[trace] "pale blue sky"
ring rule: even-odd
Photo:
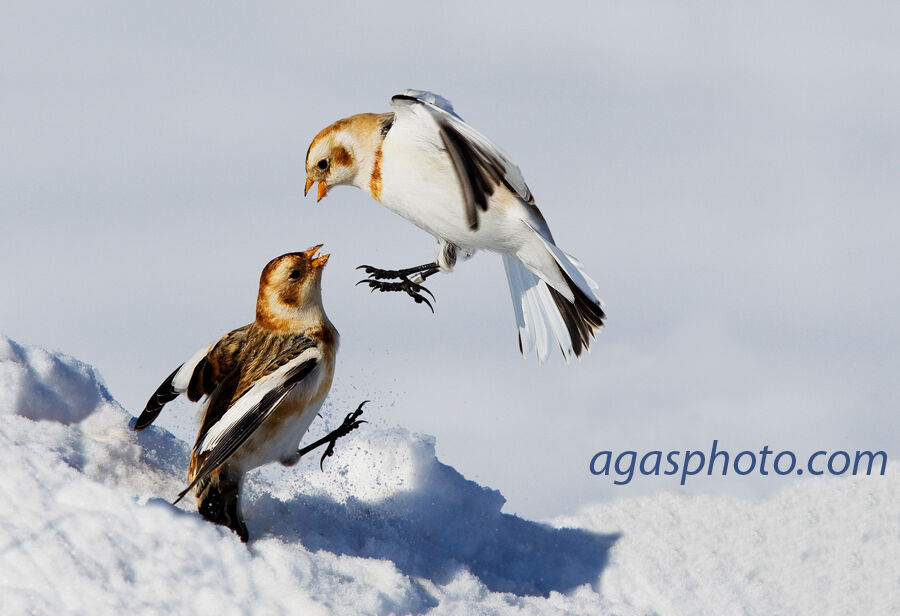
[[[708,3],[593,3],[544,5],[395,3],[391,10],[367,6],[212,3],[94,4],[4,2],[0,12],[0,285],[0,331],[23,343],[65,351],[98,367],[116,399],[136,414],[160,380],[197,348],[252,318],[259,270],[275,255],[321,243],[334,253],[324,280],[327,309],[343,337],[330,421],[370,397],[369,419],[434,434],[440,459],[508,497],[507,511],[535,517],[560,513],[587,502],[672,488],[662,479],[638,479],[625,489],[587,473],[596,450],[708,448],[713,438],[729,449],[883,448],[896,458],[900,327],[896,318],[900,220],[900,13],[892,3],[776,3],[712,9]],[[544,366],[518,358],[513,314],[499,257],[483,253],[429,285],[437,296],[436,315],[399,296],[373,295],[354,285],[358,263],[406,267],[432,258],[433,240],[351,188],[336,189],[319,205],[303,197],[303,160],[310,138],[327,123],[352,113],[387,111],[390,95],[407,87],[433,89],[453,101],[459,114],[500,144],[520,165],[561,246],[582,260],[606,299],[609,325],[588,357],[567,368],[559,357]],[[730,478],[695,482],[693,490],[757,495],[778,486],[777,481]],[[183,405],[162,416],[163,424],[190,439],[193,411]]]

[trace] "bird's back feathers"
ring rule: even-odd
[[[415,90],[408,90],[395,96],[391,100],[398,121],[422,123],[424,115],[436,126],[441,142],[451,158],[465,199],[467,219],[471,230],[478,229],[478,210],[485,211],[496,186],[503,185],[526,203],[534,205],[534,199],[519,168],[499,146],[468,124],[456,113],[448,100],[431,92]]]

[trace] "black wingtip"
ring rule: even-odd
[[[398,101],[405,101],[422,102],[417,97],[405,94],[397,94],[391,97],[391,102]]]
[[[150,397],[143,411],[134,421],[131,426],[134,431],[142,431],[154,422],[165,405],[178,397],[179,393],[173,389],[172,382],[175,376],[182,367],[181,365],[170,374]]]
[[[146,410],[138,417],[134,418],[129,422],[129,426],[133,431],[138,432],[142,431],[152,424],[153,421],[158,414],[158,412],[150,418],[146,417],[149,415]]]
[[[192,482],[189,486],[179,493],[176,499],[171,503],[174,505],[178,504],[184,497],[193,487],[195,482]]]
[[[165,403],[159,404],[155,402],[156,394],[148,403],[147,407],[143,410],[141,414],[131,422],[131,426],[134,431],[139,432],[147,428],[153,423],[160,413]]]

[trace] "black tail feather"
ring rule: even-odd
[[[589,349],[595,331],[603,327],[605,314],[600,304],[589,297],[579,288],[565,271],[559,268],[574,296],[574,304],[550,285],[547,286],[562,317],[568,331],[576,357],[580,357],[582,352]]]

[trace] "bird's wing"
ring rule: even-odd
[[[197,401],[204,395],[210,395],[233,369],[247,336],[249,325],[229,332],[216,343],[199,350],[168,376],[152,395],[134,425],[134,430],[139,431],[145,429],[157,418],[164,406],[182,394],[186,394],[191,401]]]
[[[197,439],[198,444],[205,436],[207,432],[218,423],[235,402],[262,379],[295,358],[308,348],[315,347],[316,343],[302,333],[298,335],[280,340],[279,349],[268,346],[266,356],[274,355],[273,359],[245,356],[241,362],[234,361],[228,373],[218,380],[214,391],[210,393],[202,412],[202,420]]]
[[[179,494],[177,502],[196,485],[229,459],[273,413],[288,394],[296,387],[318,387],[318,379],[314,378],[321,358],[321,353],[317,346],[309,346],[259,380],[228,407],[226,412],[199,438],[194,448],[194,456],[202,459],[202,463],[196,472],[189,486]],[[213,404],[218,394],[214,393],[209,402]]]
[[[500,183],[527,203],[533,205],[535,200],[519,169],[502,149],[469,125],[456,114],[450,102],[439,95],[424,91],[407,90],[391,98],[391,102],[397,120],[422,121],[423,115],[430,118],[436,125],[440,141],[450,156],[460,184],[465,202],[467,221],[471,230],[478,230],[478,211],[487,211],[489,200]]]

